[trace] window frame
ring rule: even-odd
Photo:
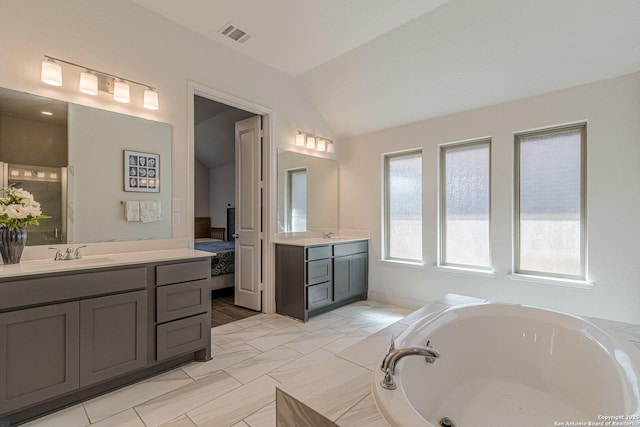
[[[308,226],[305,226],[305,230],[299,231],[301,230],[294,231],[292,230],[293,224],[293,213],[292,209],[293,205],[292,201],[293,197],[293,176],[297,174],[304,173],[306,176],[308,172],[306,167],[302,167],[300,168],[286,169],[287,176],[286,183],[286,211],[287,215],[286,216],[287,220],[286,229],[289,232],[303,232],[307,231]],[[305,201],[306,206],[305,209],[305,217],[306,217],[308,206],[308,198]],[[306,218],[305,223],[306,225]]]
[[[513,227],[513,272],[517,275],[577,281],[587,281],[587,121],[579,122],[514,133],[514,174]],[[545,272],[543,271],[521,270],[520,265],[521,254],[520,249],[520,149],[520,145],[522,138],[554,134],[573,130],[580,130],[580,273],[577,275]]]
[[[421,162],[421,189],[420,193],[421,223],[424,228],[424,214],[423,210],[424,196],[424,162],[423,149],[420,147],[411,149],[382,154],[382,172],[383,178],[382,195],[383,202],[382,211],[383,219],[382,224],[383,228],[382,233],[383,240],[382,249],[382,260],[392,262],[420,265],[424,265],[424,244],[422,234],[420,237],[420,259],[414,258],[402,258],[390,256],[390,220],[389,185],[389,164],[391,159],[416,155],[420,154]]]
[[[461,141],[442,144],[439,145],[438,204],[438,267],[452,268],[456,268],[486,272],[493,272],[492,213],[492,137],[483,137],[475,139]],[[489,182],[488,201],[489,209],[488,213],[489,219],[489,265],[485,266],[466,264],[462,264],[446,262],[446,159],[446,153],[448,149],[462,148],[486,144],[489,148],[489,163],[488,168]]]

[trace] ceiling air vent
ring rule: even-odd
[[[241,43],[245,42],[253,36],[244,31],[240,29],[235,25],[231,23],[228,23],[223,26],[219,32],[223,35],[237,42]]]

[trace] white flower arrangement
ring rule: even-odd
[[[10,230],[15,230],[28,225],[39,225],[39,220],[51,217],[42,214],[40,203],[34,200],[33,195],[27,191],[20,188],[16,188],[11,185],[2,189],[3,197],[0,197],[0,226],[8,228]]]

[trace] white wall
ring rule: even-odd
[[[572,313],[640,323],[640,223],[640,97],[640,72],[630,75],[484,108],[424,121],[350,138],[343,142],[341,157],[340,215],[341,227],[367,229],[371,232],[370,292],[376,298],[417,305],[422,301],[430,301],[451,292],[502,301],[540,306]],[[587,187],[588,279],[594,283],[592,290],[580,289],[510,280],[512,254],[513,132],[587,119]],[[438,144],[485,136],[492,136],[492,240],[495,277],[478,277],[437,270],[435,266],[437,245],[437,174]],[[381,157],[384,153],[416,147],[423,148],[423,244],[426,263],[423,268],[414,268],[381,261]]]
[[[188,204],[194,202],[188,180],[193,168],[188,152],[187,81],[191,80],[272,109],[271,138],[275,159],[275,147],[293,146],[296,130],[304,130],[332,138],[333,134],[290,77],[190,31],[127,0],[68,0],[62,1],[28,0],[19,2],[3,1],[0,17],[0,46],[3,67],[0,76],[0,86],[63,100],[169,123],[173,128],[172,154],[173,166],[172,180],[173,196],[179,212],[178,222],[173,226],[172,235],[177,245],[186,245],[189,233],[187,220]],[[107,93],[94,97],[78,92],[79,70],[64,66],[63,87],[57,88],[40,83],[40,66],[45,54],[60,58],[157,87],[161,108],[156,112],[142,109],[142,88],[132,85],[132,105],[115,103]],[[23,259],[49,256],[46,250],[27,246]],[[146,242],[145,248],[166,247],[167,241]],[[114,245],[111,250],[132,250],[132,245]]]
[[[195,165],[194,176],[194,213],[195,217],[210,217],[210,169],[207,167],[196,158],[194,161]]]
[[[212,227],[216,227],[227,228],[227,207],[235,208],[235,164],[228,165],[216,168],[210,170],[210,178],[211,198],[210,207]]]

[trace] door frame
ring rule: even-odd
[[[186,220],[188,247],[194,248],[195,187],[194,180],[195,157],[194,96],[196,95],[253,113],[262,116],[263,138],[262,158],[263,194],[263,209],[262,213],[263,227],[262,237],[264,250],[262,256],[263,281],[262,286],[262,312],[269,314],[275,313],[275,289],[272,278],[272,251],[268,249],[271,245],[271,163],[272,159],[271,148],[271,143],[273,139],[271,122],[272,112],[271,108],[260,104],[196,82],[188,79],[187,98],[188,143],[187,168],[188,183],[187,206],[187,216]]]

